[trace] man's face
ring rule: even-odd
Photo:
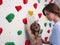
[[[49,21],[53,21],[55,17],[55,14],[47,11],[45,9],[44,13],[45,11],[45,14]]]

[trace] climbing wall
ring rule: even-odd
[[[42,39],[44,39],[46,41],[50,40],[49,39],[50,33],[51,35],[51,30],[53,26],[51,22],[49,22],[47,18],[43,15],[42,11],[43,7],[44,7],[49,3],[51,3],[55,1],[53,0],[0,0],[0,45],[29,45],[30,43],[29,39],[27,39],[28,35],[25,33],[27,33],[25,27],[25,26],[27,22],[26,18],[28,17],[30,22],[30,24],[34,22],[34,21],[38,21],[39,25],[40,23],[41,28],[40,33],[42,37]]]

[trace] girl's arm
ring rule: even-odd
[[[30,27],[29,19],[27,17],[27,21],[26,28],[27,26],[27,31],[31,39],[32,44],[36,45],[35,44],[36,42],[35,37],[32,33]]]
[[[28,34],[31,35],[30,25],[29,20],[27,17],[27,22],[26,26]]]
[[[29,18],[27,18],[27,24],[26,25],[27,31],[31,39],[33,40],[34,36],[31,31],[30,27]]]

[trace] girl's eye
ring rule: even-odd
[[[36,26],[35,24],[34,26]]]

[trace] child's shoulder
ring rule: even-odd
[[[39,35],[37,36],[41,38],[41,34],[37,34]]]

